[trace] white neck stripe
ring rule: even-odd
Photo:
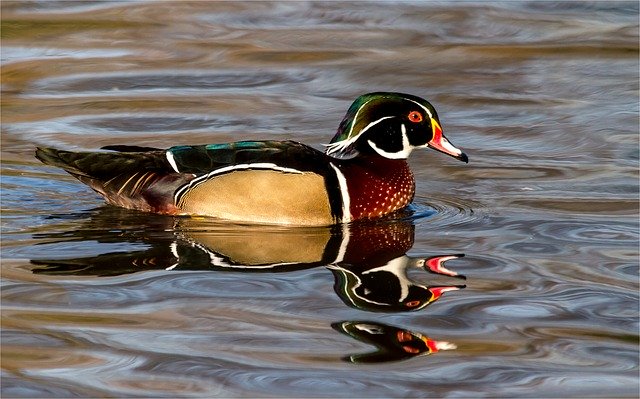
[[[335,172],[338,181],[341,194],[342,198],[342,218],[341,222],[346,223],[351,221],[350,204],[350,198],[346,179],[344,175],[331,161],[330,165]]]

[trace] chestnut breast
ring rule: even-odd
[[[350,198],[350,210],[352,219],[369,218],[374,218],[382,216],[403,208],[410,204],[415,194],[415,180],[406,160],[378,159],[367,160],[343,169]]]

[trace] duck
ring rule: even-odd
[[[435,108],[426,100],[415,95],[393,92],[375,92],[359,96],[348,109],[333,138],[323,151],[296,141],[253,140],[201,145],[179,145],[164,149],[131,145],[111,145],[102,147],[101,151],[79,152],[37,147],[35,157],[45,164],[61,168],[104,197],[108,204],[141,211],[170,215],[204,216],[235,222],[284,225],[323,226],[384,217],[408,206],[415,196],[415,180],[407,160],[414,149],[430,148],[468,164],[468,156],[445,137]]]
[[[170,216],[146,218],[146,214],[131,215],[129,210],[106,205],[71,217],[78,219],[70,231],[58,231],[40,235],[50,243],[84,242],[96,239],[96,231],[102,231],[100,242],[132,244],[136,248],[125,252],[107,245],[100,254],[83,257],[73,253],[66,259],[60,257],[31,259],[32,273],[45,275],[114,276],[152,270],[179,271],[202,271],[244,273],[243,279],[252,280],[251,274],[262,273],[288,274],[314,268],[325,269],[333,275],[333,290],[345,305],[363,311],[385,313],[415,312],[425,309],[452,292],[465,289],[467,285],[459,283],[467,277],[448,268],[449,262],[464,258],[464,254],[447,253],[428,257],[409,255],[415,243],[416,220],[408,217],[317,227],[285,228],[277,225],[243,224],[229,223],[219,220],[190,217],[176,218]],[[411,210],[404,210],[404,214],[409,215]],[[67,222],[70,216],[63,216]]]

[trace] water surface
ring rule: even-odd
[[[2,2],[2,397],[136,396],[179,397],[638,397],[638,4],[613,2],[402,3],[206,2]],[[294,139],[317,147],[329,141],[352,100],[362,93],[381,90],[408,92],[428,98],[437,108],[446,135],[471,157],[468,166],[433,151],[415,153],[410,160],[418,183],[414,207],[391,219],[343,227],[299,229],[237,225],[208,220],[176,219],[106,207],[97,195],[62,171],[41,164],[32,156],[35,145],[84,150],[115,144],[167,147],[177,144],[217,143],[244,139]]]

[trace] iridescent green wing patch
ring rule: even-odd
[[[239,141],[241,142],[189,146],[187,145],[170,147],[167,151],[167,157],[174,165],[178,172],[185,173],[192,173],[196,174],[207,173],[218,168],[239,163],[245,162],[249,160],[253,161],[276,151],[282,151],[278,142],[264,141]]]
[[[206,174],[223,167],[242,164],[269,163],[284,167],[302,170],[316,169],[323,161],[323,154],[315,149],[294,141],[240,141],[235,143],[213,144],[194,146],[178,146],[168,149],[166,153],[168,161],[174,165],[175,170],[181,173]]]

